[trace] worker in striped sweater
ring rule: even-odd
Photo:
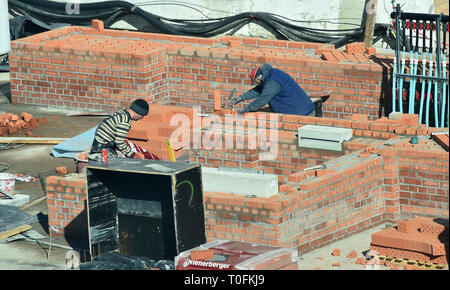
[[[111,115],[102,121],[97,128],[95,134],[89,157],[95,160],[101,157],[102,149],[106,149],[109,156],[118,156],[122,155],[129,158],[144,159],[144,155],[141,153],[137,153],[132,150],[125,140],[131,127],[131,122],[139,120],[148,114],[149,110],[149,105],[144,99],[136,99],[128,109],[121,110]]]

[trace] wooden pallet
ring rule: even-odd
[[[384,262],[389,261],[391,264],[396,265],[406,266],[407,265],[412,265],[420,269],[437,270],[448,270],[448,265],[439,264],[427,262],[418,261],[405,258],[401,258],[384,256],[379,256],[378,258],[382,261]]]

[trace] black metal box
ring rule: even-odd
[[[105,252],[114,252],[160,260],[173,260],[179,253],[205,243],[206,239],[205,232],[204,207],[200,165],[176,162],[114,158],[105,162],[90,162],[86,168],[87,180],[87,205],[89,236],[89,243],[91,259]]]

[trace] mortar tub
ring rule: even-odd
[[[76,153],[74,157],[76,165],[77,173],[83,173],[86,171],[86,167],[88,164],[88,158],[89,152],[85,151],[87,152]]]

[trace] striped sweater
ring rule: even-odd
[[[96,131],[95,136],[95,140],[100,143],[118,148],[126,157],[132,158],[135,154],[127,144],[125,140],[130,129],[132,120],[130,115],[127,110],[122,110],[113,114],[102,121],[99,125]]]

